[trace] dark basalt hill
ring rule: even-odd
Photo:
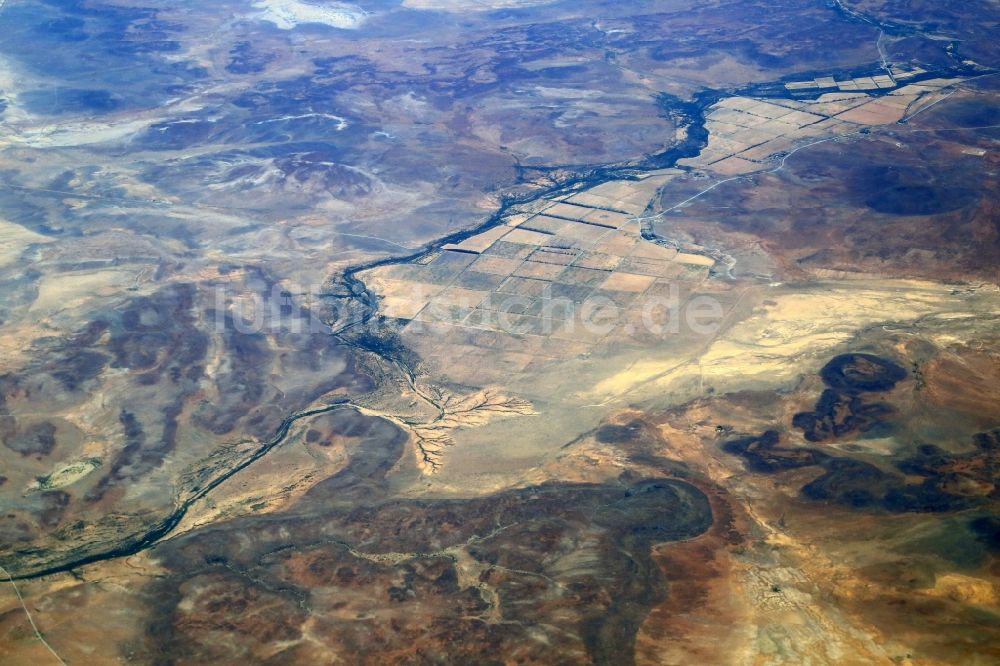
[[[906,369],[890,360],[866,353],[849,353],[836,356],[822,368],[820,374],[824,382],[831,388],[849,393],[878,392],[890,390],[907,376]]]
[[[895,460],[891,466],[880,467],[867,461],[816,448],[782,445],[780,432],[769,430],[760,435],[734,439],[722,443],[723,451],[743,458],[745,466],[754,473],[773,474],[787,470],[817,466],[825,472],[800,488],[804,498],[858,508],[879,509],[895,513],[955,511],[983,505],[1000,497],[1000,491],[995,484],[1000,470],[1000,431],[994,430],[976,434],[973,438],[974,450],[967,453],[950,453],[932,445],[918,446],[915,455]],[[805,440],[817,442],[870,430],[895,411],[889,404],[869,402],[866,394],[889,391],[909,375],[903,367],[891,360],[864,353],[849,353],[834,357],[819,373],[828,387],[822,394],[814,411],[797,413],[791,425],[802,430]]]
[[[824,382],[829,388],[823,391],[813,411],[797,413],[793,418],[792,425],[803,430],[805,439],[815,442],[843,436],[854,432],[870,430],[892,413],[892,408],[884,403],[871,402],[861,394],[888,391],[907,376],[906,370],[892,361],[869,354],[851,353],[835,357],[822,368],[820,374]]]

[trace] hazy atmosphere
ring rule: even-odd
[[[322,0],[0,0],[0,663],[5,665],[580,664],[609,665],[989,665],[1000,661],[1000,3],[872,0],[377,0],[339,3]]]

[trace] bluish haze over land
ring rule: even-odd
[[[976,664],[1000,661],[1000,204],[1000,55],[998,3],[860,0],[570,2],[449,0],[169,2],[0,0],[0,660],[5,664],[356,664]]]

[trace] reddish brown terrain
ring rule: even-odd
[[[1000,662],[1000,187],[996,146],[1000,137],[996,4],[860,0],[586,2],[426,0],[168,2],[0,0],[0,664],[134,664],[983,664]]]

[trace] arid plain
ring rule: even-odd
[[[997,145],[1000,101],[995,5],[834,1],[759,3],[386,2],[54,3],[9,0],[0,6],[2,75],[0,314],[0,564],[10,577],[0,598],[0,658],[6,663],[210,663],[981,664],[1000,659],[1000,273]]]

